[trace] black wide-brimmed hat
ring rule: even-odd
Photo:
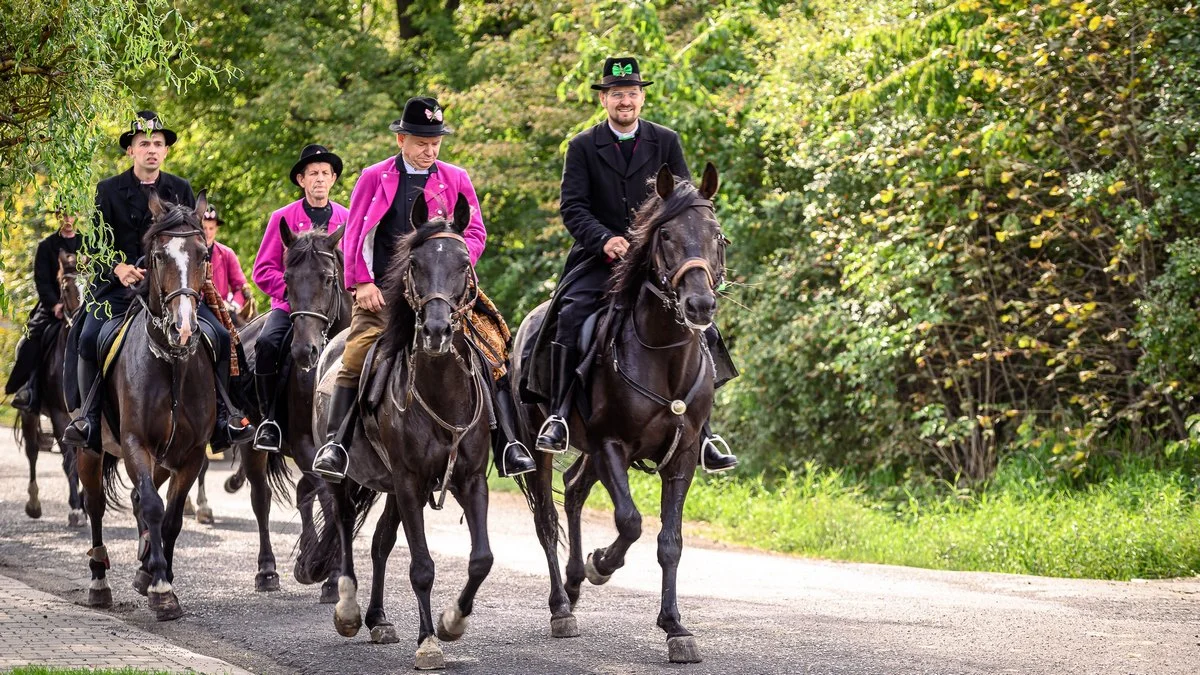
[[[451,134],[451,130],[445,127],[443,121],[443,110],[436,99],[429,97],[413,97],[406,102],[402,117],[390,124],[389,128],[393,133],[411,135],[422,137],[433,137]]]
[[[173,131],[166,128],[155,111],[138,111],[136,118],[130,122],[130,129],[122,134],[119,139],[120,147],[124,150],[131,145],[133,137],[138,133],[144,133],[148,136],[155,132],[162,132],[165,138],[165,142],[168,147],[174,144],[177,139],[177,134]]]
[[[290,179],[295,185],[299,186],[296,176],[301,173],[308,164],[320,162],[329,163],[336,177],[341,175],[343,167],[343,162],[339,156],[331,152],[324,146],[317,144],[309,144],[302,149],[299,160],[294,164],[289,174]]]
[[[606,59],[603,69],[601,82],[592,84],[591,89],[596,90],[606,90],[610,88],[621,86],[646,86],[652,84],[652,81],[641,79],[637,60],[632,57],[612,57]]]
[[[210,205],[208,207],[202,215],[202,220],[215,220],[219,227],[225,223],[220,216],[216,208]]]

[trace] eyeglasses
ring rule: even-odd
[[[620,101],[628,99],[632,101],[642,98],[644,92],[638,91],[631,91],[629,92],[611,92],[607,93],[607,97],[616,101]]]

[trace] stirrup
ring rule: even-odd
[[[731,466],[720,468],[710,469],[705,462],[705,450],[710,447],[719,454],[728,456],[732,456],[733,452],[727,442],[720,435],[714,434],[713,435],[705,437],[700,446],[700,463],[705,472],[711,474],[722,473],[736,468],[737,463],[735,457],[735,462]]]
[[[282,431],[278,424],[272,419],[264,419],[259,424],[256,431],[253,448],[260,451],[277,453],[280,452],[280,443],[273,446],[265,445],[262,439],[264,430],[273,427],[278,437],[282,442]]]
[[[570,429],[566,419],[556,414],[552,414],[544,421],[539,430],[538,435],[539,440],[546,435],[547,431],[552,424],[560,424],[564,427],[563,448],[559,449],[550,448],[539,443],[536,446],[537,450],[550,454],[561,454],[565,452],[566,448],[570,446]]]
[[[512,478],[536,470],[536,462],[533,468],[517,473],[512,472],[507,465],[507,454],[510,447],[517,446],[532,460],[534,458],[526,446],[518,440],[512,440],[505,445],[501,452],[501,462],[504,464],[503,469],[504,477]]]
[[[339,483],[346,477],[349,465],[349,455],[347,450],[336,440],[330,440],[318,450],[313,462],[312,471],[328,481],[334,483]],[[319,468],[316,463],[328,451],[332,452],[335,451],[341,453],[343,459],[341,472]]]

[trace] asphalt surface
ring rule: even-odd
[[[679,577],[680,610],[685,624],[697,637],[704,663],[669,665],[664,635],[656,626],[660,572],[655,553],[656,520],[647,517],[642,538],[606,587],[586,586],[575,612],[582,635],[571,639],[550,638],[544,557],[534,535],[531,518],[520,495],[493,493],[489,526],[496,563],[481,590],[464,639],[444,645],[448,673],[480,673],[1190,673],[1200,672],[1200,579],[1186,579],[1121,583],[928,570],[820,561],[736,549],[707,542],[689,526]],[[415,602],[407,578],[408,558],[402,535],[389,563],[386,608],[402,639],[399,644],[373,645],[365,629],[349,640],[334,633],[331,605],[318,605],[319,586],[301,586],[291,576],[291,554],[300,529],[295,509],[275,505],[270,526],[283,589],[269,594],[253,592],[258,540],[247,488],[232,496],[220,489],[230,464],[216,461],[208,473],[209,498],[217,519],[213,526],[187,519],[177,547],[174,585],[186,614],[175,622],[159,623],[130,585],[135,568],[135,530],[130,512],[109,512],[105,522],[115,606],[106,613],[185,648],[260,673],[407,673],[412,667],[417,627]],[[0,444],[0,573],[72,602],[86,602],[88,532],[68,527],[65,485],[57,455],[41,453],[38,472],[44,515],[37,521],[24,515],[28,469],[23,455],[5,435]],[[455,504],[440,512],[425,512],[435,563],[434,611],[448,604],[465,580],[468,535]],[[584,526],[585,551],[609,543],[614,533],[608,514],[589,513]],[[356,548],[360,604],[365,608],[369,592],[371,519]]]

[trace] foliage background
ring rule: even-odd
[[[802,471],[814,460],[897,486],[937,477],[953,489],[985,485],[1006,458],[1038,456],[1041,480],[1077,486],[1099,480],[1117,459],[1136,458],[1142,467],[1189,467],[1200,443],[1200,328],[1197,324],[1200,254],[1200,35],[1196,3],[1167,0],[872,0],[850,4],[830,0],[618,1],[428,0],[241,3],[230,0],[178,0],[170,6],[186,22],[161,33],[186,45],[188,58],[172,60],[172,78],[151,67],[127,77],[133,97],[91,113],[107,125],[142,105],[156,108],[181,135],[167,167],[207,189],[229,223],[223,236],[250,265],[269,211],[299,196],[284,175],[305,143],[322,142],[343,156],[347,168],[332,196],[344,204],[360,169],[395,152],[387,127],[410,95],[436,94],[457,133],[443,145],[443,158],[469,168],[481,198],[491,240],[479,276],[514,322],[549,295],[569,243],[556,211],[564,142],[602,116],[589,86],[606,54],[635,54],[651,79],[644,115],[680,131],[690,165],[713,161],[723,173],[718,213],[730,238],[734,287],[722,303],[721,322],[745,374],[721,392],[717,424],[754,471]],[[91,183],[118,158],[114,151],[60,184],[60,192]]]

